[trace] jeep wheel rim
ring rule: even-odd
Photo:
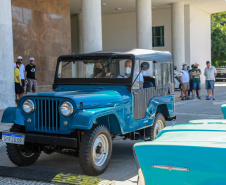
[[[93,158],[94,164],[98,167],[100,167],[104,165],[107,159],[109,151],[109,143],[107,138],[104,134],[100,134],[95,140],[94,142],[93,149]]]
[[[33,156],[35,154],[33,152],[29,151],[27,151],[21,148],[20,145],[17,145],[17,147],[18,147],[20,152],[24,157],[29,158]]]
[[[154,134],[154,140],[161,131],[164,127],[164,125],[162,121],[160,120],[158,120],[155,125]]]

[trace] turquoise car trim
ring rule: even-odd
[[[225,168],[226,162],[225,154],[226,146],[225,140],[226,124],[226,120],[194,120],[187,124],[182,124],[174,126],[169,126],[163,129],[158,136],[158,138],[152,141],[140,142],[135,144],[134,147],[137,159],[144,176],[145,181],[145,185],[163,185],[167,184],[180,185],[184,184],[199,185],[226,185],[226,172]],[[185,170],[189,168],[189,171]]]
[[[224,120],[226,117],[226,104],[222,104],[224,105],[221,105],[221,108],[223,115]]]

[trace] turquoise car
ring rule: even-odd
[[[169,126],[161,131],[155,140],[148,142],[141,142],[134,145],[134,154],[137,162],[139,178],[138,183],[140,185],[215,185],[226,185],[226,156],[225,158],[226,150],[226,119],[220,120],[197,120],[191,121],[187,124],[183,124],[174,126]],[[225,115],[226,105],[222,105],[222,110]]]
[[[41,152],[49,154],[55,152],[79,156],[80,165],[83,171],[89,175],[98,175],[104,172],[108,165],[111,157],[112,149],[112,139],[117,136],[121,136],[125,139],[138,140],[136,139],[149,140],[154,139],[157,135],[165,126],[165,121],[175,119],[174,106],[173,62],[171,53],[148,50],[136,49],[132,50],[103,51],[85,54],[59,56],[57,63],[53,87],[52,91],[26,95],[21,98],[18,103],[18,107],[10,107],[5,110],[2,119],[1,123],[14,123],[9,132],[0,133],[0,137],[7,145],[7,150],[8,156],[13,163],[20,166],[31,165],[37,160]]]

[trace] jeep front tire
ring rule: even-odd
[[[40,155],[40,151],[32,151],[29,147],[25,145],[22,145],[10,144],[8,142],[6,148],[8,156],[11,162],[15,164],[15,165],[22,166],[26,166],[34,164],[36,162]],[[24,133],[24,127],[19,125],[14,124],[10,130],[10,132]]]
[[[97,176],[103,173],[107,167],[109,163],[111,157],[112,149],[112,139],[110,134],[106,126],[104,125],[94,125],[92,129],[85,132],[81,139],[79,155],[79,159],[80,165],[82,169],[87,175],[96,176]]]

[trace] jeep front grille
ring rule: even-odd
[[[42,98],[40,98],[35,100],[37,108],[36,106],[36,108],[35,129],[38,131],[45,131],[56,132],[60,130],[60,120],[59,107],[60,101],[58,100],[54,100]]]

